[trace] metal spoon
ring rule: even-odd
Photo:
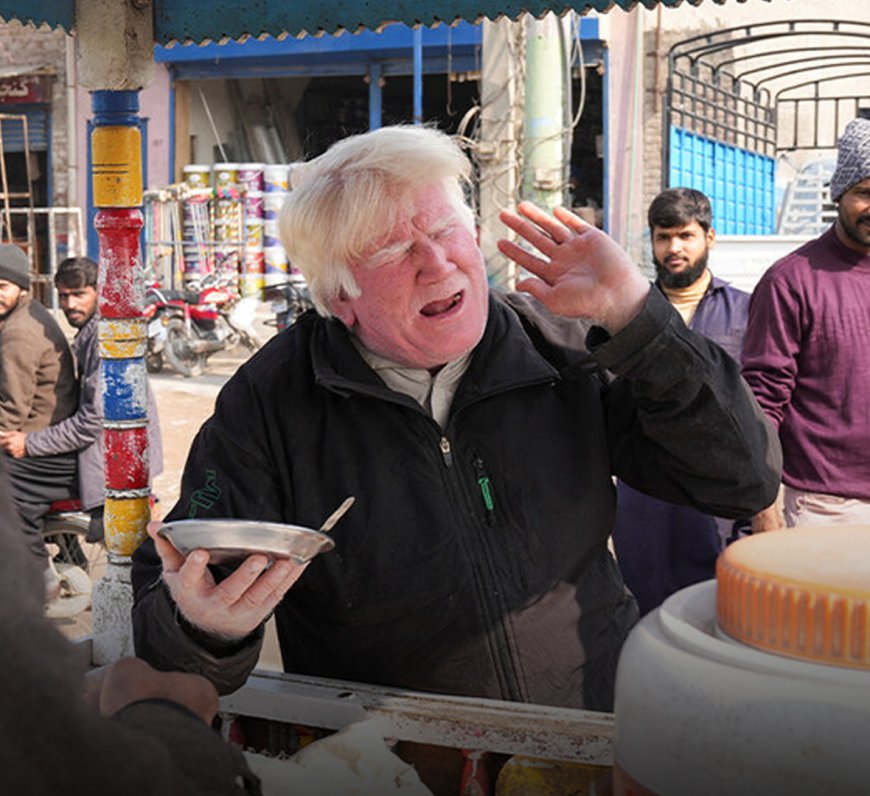
[[[355,497],[351,496],[343,501],[340,505],[324,522],[318,530],[322,533],[328,533],[338,521],[342,517],[355,501]]]

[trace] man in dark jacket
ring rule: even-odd
[[[353,508],[332,531],[337,547],[305,567],[253,554],[232,571],[209,568],[205,550],[183,556],[158,536],[134,554],[134,637],[138,652],[156,666],[203,672],[225,692],[241,685],[258,658],[263,622],[274,610],[285,670],[420,690],[606,710],[611,708],[617,655],[638,612],[606,547],[615,509],[612,472],[669,500],[736,517],[772,498],[778,485],[779,453],[775,438],[727,354],[687,329],[668,303],[608,237],[561,208],[552,217],[525,202],[501,219],[540,252],[540,256],[503,240],[500,250],[535,275],[517,284],[528,295],[491,293],[462,184],[469,174],[469,162],[451,139],[429,128],[385,128],[341,141],[313,162],[298,167],[281,218],[283,244],[309,283],[316,308],[277,336],[231,378],[193,445],[183,476],[182,495],[168,519],[234,517],[317,526],[348,494],[357,497]]]
[[[127,796],[165,796],[169,795],[236,796],[260,791],[239,750],[225,744],[210,726],[218,707],[217,693],[206,679],[188,674],[157,672],[140,660],[126,659],[105,670],[98,688],[90,687],[88,700],[81,698],[86,688],[82,654],[44,618],[39,570],[23,544],[7,485],[4,459],[0,456],[0,560],[4,563],[0,586],[0,764],[3,794],[123,794]]]
[[[653,257],[657,277],[655,285],[678,311],[688,327],[721,346],[736,362],[740,362],[744,330],[746,326],[750,295],[714,276],[708,266],[709,252],[715,241],[711,204],[704,194],[692,188],[671,188],[660,193],[647,209]],[[733,528],[733,522],[721,520],[690,506],[678,505],[654,498],[617,481],[617,512],[613,530],[613,541],[618,563],[626,583],[636,598],[642,616],[656,607],[669,595],[686,586],[715,577],[716,560]]]

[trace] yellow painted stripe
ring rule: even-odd
[[[145,338],[146,334],[145,323],[143,319],[110,319],[100,318],[98,326],[98,336],[101,340],[106,339],[136,339]]]
[[[138,128],[126,126],[100,126],[94,128],[91,139],[93,158],[93,188],[94,206],[99,207],[136,207],[142,204],[141,134]]]
[[[100,340],[98,345],[100,357],[107,359],[126,359],[140,357],[144,357],[146,350],[146,340]]]
[[[105,541],[108,551],[117,555],[130,556],[147,537],[146,527],[151,518],[151,509],[148,497],[121,499],[115,499],[107,496],[105,503],[104,523],[105,529]]]
[[[101,358],[118,359],[141,357],[145,355],[147,344],[146,326],[142,319],[101,319],[98,328],[98,346]]]

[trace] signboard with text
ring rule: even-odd
[[[38,75],[20,75],[11,77],[0,78],[0,105],[11,104],[39,103],[50,101],[50,91],[45,77]]]

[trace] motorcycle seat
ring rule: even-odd
[[[195,291],[181,290],[164,290],[162,293],[168,301],[179,300],[189,304],[195,304],[199,303],[199,293]]]
[[[49,513],[56,513],[82,511],[81,501],[77,498],[70,498],[68,499],[56,500],[51,503],[49,507]]]

